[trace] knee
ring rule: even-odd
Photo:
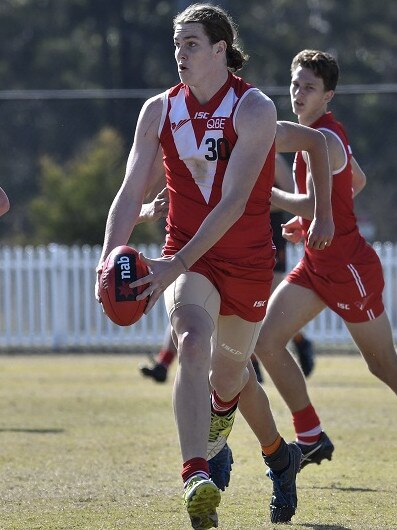
[[[271,333],[267,333],[264,329],[260,334],[257,341],[255,349],[255,354],[259,357],[262,362],[265,362],[283,345],[276,340],[275,340]]]
[[[234,398],[242,389],[247,384],[249,377],[248,369],[244,366],[241,366],[241,370],[233,370],[232,372],[228,371],[226,365],[221,370],[211,369],[209,378],[211,386],[224,401],[228,401]]]
[[[210,337],[205,337],[201,331],[196,328],[192,327],[181,334],[178,338],[178,346],[179,362],[184,368],[189,369],[199,370],[203,369],[208,371],[209,367],[211,349],[210,348]]]
[[[383,381],[387,381],[391,376],[395,376],[397,373],[397,358],[394,354],[393,358],[384,356],[377,355],[371,354],[373,355],[367,355],[365,356],[367,363],[368,368],[371,373],[376,377]]]

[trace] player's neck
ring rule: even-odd
[[[228,70],[222,70],[222,71],[207,78],[203,80],[198,84],[194,86],[190,86],[191,91],[201,105],[208,103],[212,98],[222,87],[226,82],[228,78],[229,72]]]
[[[307,114],[298,116],[298,121],[300,125],[309,126],[315,122],[324,115],[327,111],[327,109],[322,108],[317,111],[312,112]]]

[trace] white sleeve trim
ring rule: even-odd
[[[322,131],[326,131],[331,134],[335,136],[340,143],[343,148],[343,151],[345,155],[345,159],[343,164],[341,167],[331,173],[334,175],[341,173],[346,167],[348,162],[348,155],[346,151],[345,147],[340,137],[333,131],[327,128],[319,128],[318,130]]]
[[[168,100],[169,90],[166,90],[166,91],[161,94],[160,94],[162,102],[162,112],[158,130],[158,137],[160,138],[161,133],[163,128],[167,113],[168,107]]]

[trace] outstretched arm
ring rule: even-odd
[[[277,122],[276,148],[278,152],[286,152],[303,151],[307,153],[308,161],[307,193],[303,194],[285,192],[274,187],[272,191],[272,204],[291,213],[312,221],[308,234],[308,245],[314,248],[321,249],[330,244],[334,233],[334,225],[332,217],[331,192],[331,177],[326,139],[322,133],[311,128],[289,122]]]

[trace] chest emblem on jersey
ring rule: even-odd
[[[175,132],[179,129],[184,125],[190,121],[190,118],[186,119],[183,119],[178,122],[179,123],[172,122],[171,125],[172,130]]]

